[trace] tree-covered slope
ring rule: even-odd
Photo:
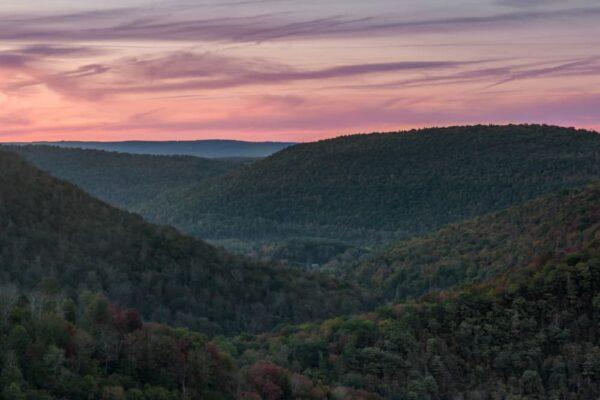
[[[135,310],[125,310],[107,303],[101,296],[83,292],[74,302],[46,279],[26,296],[20,296],[7,285],[0,289],[0,357],[3,363],[0,378],[3,399],[115,399],[160,400],[191,399],[335,399],[427,399],[452,400],[539,399],[592,400],[600,395],[600,234],[580,226],[591,238],[562,253],[550,254],[525,268],[505,273],[489,282],[429,296],[423,299],[381,308],[369,314],[337,318],[318,323],[285,326],[274,332],[253,336],[245,334],[232,339],[220,338],[213,340],[186,330],[143,323]]]
[[[489,282],[378,310],[361,316],[337,318],[321,323],[285,328],[278,332],[253,338],[242,337],[234,341],[234,356],[242,365],[265,361],[280,374],[269,382],[282,392],[291,387],[293,374],[302,374],[327,385],[332,397],[342,399],[428,399],[452,400],[539,399],[592,400],[600,397],[600,264],[600,235],[597,230],[590,241],[565,255],[552,254],[540,263],[536,262],[525,269],[505,274]],[[264,396],[268,388],[256,390]]]
[[[88,290],[104,292],[113,301],[124,306],[137,308],[146,319],[184,325],[205,331],[228,332],[244,330],[253,331],[268,329],[281,322],[302,321],[350,311],[360,308],[362,300],[360,293],[351,287],[319,274],[310,274],[266,264],[262,265],[229,255],[199,240],[179,234],[175,229],[149,225],[141,217],[119,210],[91,197],[71,184],[58,180],[35,168],[13,153],[0,152],[0,276],[0,283],[14,283],[24,290],[36,287],[43,278],[50,278],[69,296]]]
[[[446,289],[456,285],[483,281],[508,270],[526,267],[530,263],[542,264],[550,255],[564,253],[589,244],[596,239],[600,226],[600,184],[596,183],[581,189],[563,190],[502,211],[493,213],[468,221],[450,225],[430,234],[397,242],[370,256],[368,261],[331,267],[347,278],[359,282],[388,301],[396,301],[417,297],[431,291]]]
[[[110,303],[101,295],[88,293],[75,300],[47,287],[21,295],[11,286],[0,287],[0,400],[150,400],[233,399],[241,382],[232,360],[204,336],[184,329],[174,329],[167,326],[143,322],[136,310],[121,308]]]
[[[15,290],[3,285],[0,291],[0,387],[3,400],[41,399],[100,400],[112,399],[141,400],[216,399],[270,400],[425,399],[453,400],[538,399],[593,400],[600,396],[600,238],[597,233],[595,239],[565,255],[550,255],[545,261],[480,284],[352,317],[340,317],[322,322],[284,327],[274,332],[253,336],[245,334],[232,339],[218,338],[212,340],[187,330],[143,323],[136,311],[111,305],[101,296],[85,292],[74,300],[67,297],[46,280],[28,294],[20,296]]]
[[[62,148],[54,146],[30,145],[21,146],[4,146],[5,149],[17,152],[37,167],[59,178],[73,183],[94,196],[115,205],[133,211],[140,209],[143,204],[165,193],[170,193],[199,185],[208,178],[224,174],[237,168],[244,164],[244,160],[213,160],[188,156],[162,156],[131,154],[94,150],[86,150],[74,148]]]
[[[476,126],[429,129],[391,134],[356,135],[293,146],[241,169],[203,184],[183,195],[168,196],[145,210],[160,219],[203,237],[214,239],[235,238],[255,239],[309,236],[350,240],[361,243],[406,237],[430,231],[447,224],[511,206],[559,189],[579,186],[598,176],[600,169],[600,136],[594,132],[548,126],[528,125],[512,126]]]

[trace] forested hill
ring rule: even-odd
[[[563,190],[558,193],[547,195],[518,206],[471,220],[447,226],[431,234],[394,243],[364,262],[337,266],[341,275],[364,285],[387,301],[399,301],[420,296],[426,293],[469,283],[481,282],[507,271],[522,269],[531,264],[541,265],[553,256],[559,256],[590,245],[600,240],[600,182],[581,189]]]
[[[600,175],[600,135],[594,132],[549,126],[529,125],[511,126],[476,126],[428,129],[398,133],[355,135],[294,146],[191,190],[184,196],[177,194],[149,207],[146,212],[201,237],[254,239],[311,236],[350,240],[361,243],[406,237],[434,230],[444,225],[505,208],[553,191],[583,185]]]
[[[289,142],[252,142],[232,140],[198,140],[196,141],[133,141],[111,142],[79,142],[75,141],[43,142],[37,144],[47,144],[59,147],[102,150],[136,154],[171,155],[184,155],[208,158],[214,158],[265,157],[285,148],[296,144]]]
[[[240,167],[250,161],[244,160],[216,160],[187,156],[162,156],[120,153],[107,151],[61,148],[54,146],[29,145],[25,146],[4,146],[5,149],[17,152],[37,167],[57,177],[75,184],[94,196],[117,206],[136,212],[145,203],[165,193],[171,193],[201,184],[208,178],[221,175]]]
[[[430,296],[420,300],[380,308],[370,313],[281,328],[266,334],[210,339],[187,330],[143,323],[136,312],[111,305],[100,295],[82,294],[76,303],[61,296],[47,279],[30,295],[20,297],[5,286],[0,292],[0,355],[3,361],[1,378],[3,399],[81,400],[98,399],[173,400],[184,399],[303,400],[488,399],[570,399],[593,400],[600,397],[600,238],[596,230],[595,238],[570,249],[563,254],[551,254],[523,269],[504,274],[488,282]]]
[[[273,266],[256,264],[227,254],[199,240],[182,235],[173,229],[148,224],[138,216],[121,211],[91,197],[71,184],[56,179],[33,167],[13,153],[0,151],[0,284],[17,284],[20,289],[29,290],[38,286],[43,279],[56,286],[68,296],[74,297],[86,290],[106,293],[111,300],[123,306],[138,308],[145,319],[187,326],[206,332],[260,331],[284,322],[303,321],[360,309],[362,298],[358,291],[331,278]]]
[[[383,308],[362,316],[337,318],[321,323],[288,328],[249,340],[246,336],[236,341],[236,356],[243,360],[269,360],[263,368],[272,371],[271,387],[261,386],[257,391],[262,394],[294,388],[299,373],[314,377],[313,383],[326,383],[335,399],[463,399],[467,400],[486,399],[567,399],[594,400],[600,397],[600,246],[600,238],[596,230],[595,238],[582,247],[573,248],[566,255],[551,254],[545,259],[517,272],[507,274],[484,284],[474,285],[418,301]]]

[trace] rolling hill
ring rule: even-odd
[[[285,148],[296,144],[289,142],[251,142],[231,140],[198,140],[196,141],[137,141],[103,142],[67,141],[51,142],[39,142],[35,144],[49,145],[68,148],[92,149],[137,154],[168,155],[183,155],[207,158],[256,158],[265,157]]]
[[[374,312],[358,316],[337,318],[320,323],[287,327],[277,332],[253,337],[240,337],[234,341],[234,355],[240,364],[262,360],[262,368],[272,372],[268,381],[282,392],[294,388],[302,375],[314,378],[303,380],[306,391],[318,388],[338,399],[596,399],[600,394],[600,254],[599,239],[596,232],[596,239],[563,255],[555,254],[522,270],[506,273],[490,281],[435,295],[419,300],[378,309]],[[275,390],[256,385],[257,398]]]
[[[93,198],[71,184],[54,178],[35,168],[13,153],[0,151],[0,284],[15,284],[21,291],[33,290],[43,281],[50,281],[68,296],[75,297],[88,291],[105,293],[109,299],[122,306],[137,308],[145,319],[190,327],[205,332],[261,331],[281,323],[295,321],[299,322],[360,309],[364,303],[361,293],[351,286],[319,274],[311,274],[267,264],[260,264],[232,256],[197,239],[182,235],[175,230],[146,223],[141,217],[119,210]]]
[[[553,193],[513,207],[439,229],[424,236],[394,243],[368,262],[338,272],[368,287],[387,304],[361,314],[368,306],[357,286],[317,274],[252,262],[228,254],[170,229],[148,224],[139,217],[111,207],[29,165],[14,153],[0,153],[0,330],[3,398],[79,399],[94,398],[148,400],[190,398],[225,399],[441,399],[596,399],[600,394],[600,183]],[[208,333],[241,334],[213,337],[143,321],[141,317],[188,326]]]
[[[539,125],[511,125],[440,128],[397,133],[356,135],[293,146],[254,163],[242,160],[211,160],[189,157],[132,155],[98,151],[39,146],[12,147],[41,169],[74,183],[95,196],[112,204],[141,214],[151,221],[175,226],[183,231],[239,253],[296,266],[320,266],[339,258],[348,259],[364,253],[367,248],[434,231],[442,226],[506,208],[556,190],[581,186],[597,178],[600,170],[600,136],[594,132]]]
[[[421,299],[379,308],[369,313],[298,325],[287,325],[266,334],[211,338],[186,330],[142,322],[136,311],[109,304],[101,295],[82,293],[77,303],[60,295],[46,278],[31,294],[19,296],[4,286],[0,292],[0,354],[5,361],[0,378],[5,399],[114,399],[173,400],[183,398],[230,399],[358,399],[362,400],[397,399],[597,399],[600,393],[600,237],[596,228],[593,239],[528,263],[526,267],[507,271],[488,281],[426,296]],[[581,220],[565,221],[574,231],[592,232],[584,227],[578,228]],[[564,208],[579,207],[567,197]],[[564,216],[578,214],[567,210]]]
[[[566,254],[580,248],[592,245],[600,240],[600,184],[596,183],[584,188],[560,191],[505,210],[485,215],[472,220],[450,225],[432,233],[394,243],[371,255],[368,261],[330,267],[346,278],[362,284],[385,301],[392,302],[419,297],[429,292],[442,290],[470,283],[482,282],[508,271],[523,269],[531,264],[538,265],[544,264],[549,258]]]
[[[440,128],[397,133],[356,135],[293,146],[264,159],[205,182],[195,188],[162,197],[144,207],[144,214],[162,222],[172,224],[185,231],[209,239],[236,239],[250,241],[280,240],[293,237],[310,237],[341,240],[361,245],[383,243],[432,231],[445,225],[508,207],[560,189],[581,186],[598,177],[600,170],[600,136],[594,132],[540,125],[511,125]]]
[[[348,277],[362,283],[389,303],[367,314],[340,317],[323,322],[284,327],[280,330],[251,337],[244,336],[233,339],[233,357],[243,365],[251,365],[258,360],[277,374],[270,382],[284,392],[293,388],[299,374],[313,378],[305,380],[305,387],[314,389],[321,382],[334,398],[377,399],[489,399],[504,398],[527,399],[596,399],[600,394],[600,295],[600,182],[583,188],[560,191],[511,208],[443,228],[435,233],[393,244],[375,259],[341,271]],[[268,393],[263,386],[254,390],[259,397]]]
[[[88,150],[73,148],[62,148],[55,146],[27,145],[25,146],[3,146],[4,149],[16,152],[37,167],[57,177],[68,181],[78,186],[94,196],[111,204],[134,212],[142,208],[145,203],[157,198],[162,194],[175,192],[199,185],[208,178],[225,174],[251,161],[247,159],[218,160],[186,156],[163,156],[136,154],[130,154],[97,150]]]

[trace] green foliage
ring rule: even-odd
[[[599,184],[547,196],[520,206],[447,227],[427,235],[396,243],[371,259],[349,268],[340,256],[329,268],[377,293],[386,303],[368,314],[351,314],[364,308],[364,299],[356,286],[323,275],[240,259],[172,229],[147,224],[139,217],[115,209],[31,167],[15,155],[0,152],[0,399],[148,400],[421,399],[441,400],[462,399],[596,399],[600,397],[600,190]],[[443,223],[510,205],[549,190],[582,184],[597,176],[598,146],[595,134],[545,127],[464,127],[398,135],[373,135],[345,138],[294,148],[231,175],[219,182],[207,180],[205,194],[188,193],[189,198],[210,209],[212,201],[221,201],[224,214],[231,205],[242,207],[221,223],[235,222],[248,229],[238,235],[244,239],[270,236],[251,232],[256,226],[277,228],[272,233],[279,240],[260,254],[300,264],[313,255],[322,261],[338,251],[351,254],[355,247],[326,239],[286,239],[287,233],[335,232],[350,241],[357,232],[365,233],[365,242],[428,231]],[[291,187],[263,169],[274,161],[297,182],[311,182],[290,195]],[[359,155],[374,141],[386,143],[367,164]],[[385,184],[384,174],[395,162],[403,184]],[[264,188],[258,205],[246,182]],[[357,199],[356,188],[372,189],[373,198]],[[143,318],[192,328],[178,328],[143,322]],[[398,221],[414,222],[409,233]],[[341,142],[340,155],[327,146]],[[407,172],[432,163],[414,176]],[[491,163],[475,157],[476,152],[491,158]],[[361,173],[371,168],[373,183]],[[240,336],[211,336],[219,332]],[[418,180],[428,183],[417,191]],[[338,181],[341,171],[350,178]],[[378,195],[391,196],[389,204]]]
[[[557,190],[580,186],[596,178],[600,165],[600,137],[595,133],[550,126],[528,125],[441,128],[388,134],[355,135],[289,147],[267,158],[253,163],[171,156],[136,155],[43,146],[12,146],[11,150],[19,152],[40,168],[69,181],[105,201],[141,214],[151,221],[175,226],[184,231],[242,254],[283,262],[293,266],[322,266],[330,262],[337,266],[364,253],[364,248],[433,231],[445,225],[506,208]]]
[[[280,331],[256,337],[240,337],[234,341],[242,363],[258,359],[277,360],[278,367],[305,374],[327,384],[333,394],[336,387],[348,387],[388,399],[501,399],[597,399],[600,395],[600,314],[594,303],[600,287],[600,236],[595,232],[596,240],[579,248],[577,265],[570,265],[571,256],[555,254],[543,263],[533,264],[522,270],[506,273],[485,284],[473,285],[451,292],[431,296],[419,301],[396,305],[392,310],[355,317],[339,318],[321,323],[285,328]]]
[[[93,150],[73,149],[42,145],[28,145],[26,146],[2,146],[6,150],[17,152],[37,167],[59,178],[75,184],[94,196],[117,206],[136,211],[148,202],[164,193],[172,193],[200,183],[210,177],[222,175],[244,164],[244,161],[213,160],[188,156],[169,156],[139,155]]]
[[[522,268],[530,264],[541,265],[553,254],[571,252],[565,261],[570,265],[576,265],[583,256],[572,250],[584,247],[596,240],[600,226],[600,185],[594,184],[582,189],[564,190],[559,193],[546,196],[509,209],[446,227],[427,235],[394,243],[373,255],[366,262],[354,263],[350,262],[337,267],[339,274],[363,285],[387,301],[397,301],[421,296],[426,293],[450,288],[468,283],[481,282],[507,270]]]
[[[289,147],[267,158],[205,182],[190,190],[162,198],[145,206],[144,215],[159,215],[158,221],[172,224],[187,232],[208,239],[227,239],[275,241],[296,237],[317,237],[348,241],[362,245],[404,238],[431,231],[448,224],[512,206],[546,193],[579,186],[597,178],[600,167],[600,137],[596,133],[549,126],[529,125],[479,126],[429,129],[391,134],[354,135]]]
[[[206,398],[216,392],[224,399],[234,399],[238,378],[232,361],[204,336],[182,329],[175,330],[164,326],[151,324],[128,326],[122,322],[126,316],[136,312],[129,310],[124,310],[107,302],[101,295],[87,294],[88,304],[76,304],[88,311],[74,321],[67,321],[62,313],[56,311],[52,301],[62,301],[60,294],[37,305],[37,312],[17,313],[28,316],[18,322],[8,321],[0,326],[0,337],[4,354],[1,360],[3,366],[0,378],[2,400],[39,399],[104,400],[173,400]],[[39,299],[34,295],[28,295],[25,303],[12,305],[12,312],[22,308],[31,309]],[[99,304],[108,305],[100,318],[89,319],[89,315],[98,316]],[[23,353],[23,342],[14,338],[17,333],[23,334],[26,351]]]
[[[145,222],[138,216],[121,211],[91,197],[72,185],[55,179],[29,165],[12,153],[0,153],[0,285],[13,285],[38,297],[36,305],[59,292],[73,298],[87,291],[105,293],[110,300],[139,310],[145,319],[170,323],[176,326],[186,326],[209,333],[265,330],[281,323],[299,322],[357,310],[362,307],[362,295],[355,288],[324,275],[299,271],[264,263],[257,263],[232,256],[201,241],[180,234],[173,229],[155,226]],[[108,304],[95,304],[89,315],[91,323],[101,322],[106,316]],[[58,309],[70,310],[67,316],[70,320],[76,312],[68,303],[54,305]],[[18,297],[14,294],[0,300],[14,303]],[[33,306],[31,312],[39,312]]]
[[[212,244],[220,245],[237,254],[242,254],[255,259],[270,262],[277,262],[285,265],[308,269],[334,269],[339,265],[350,262],[354,262],[370,253],[370,250],[344,241],[322,238],[295,237],[289,239],[269,241],[245,242],[234,240],[227,240],[211,241]]]

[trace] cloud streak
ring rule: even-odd
[[[104,3],[63,1],[59,2],[5,0],[0,11],[0,62],[0,132],[8,137],[35,140],[67,138],[97,140],[223,137],[250,139],[315,139],[342,133],[464,123],[548,122],[585,127],[600,127],[596,110],[600,96],[600,30],[600,6],[591,0],[481,0],[416,2],[407,0],[337,1],[299,0],[108,0]]]
[[[378,35],[404,35],[467,31],[475,29],[490,29],[517,26],[525,27],[533,23],[563,22],[573,20],[594,22],[600,15],[600,7],[580,7],[554,10],[540,9],[529,9],[497,14],[414,20],[405,20],[395,15],[353,17],[341,14],[318,18],[295,18],[285,13],[276,13],[237,17],[192,18],[182,14],[131,8],[37,17],[0,16],[0,40],[86,41],[118,41],[125,40],[148,41],[180,41],[255,42],[333,37],[354,37]]]
[[[67,124],[39,127],[19,127],[12,129],[0,128],[0,136],[31,134],[42,132],[64,135],[101,132],[118,133],[125,131],[139,135],[145,135],[168,132],[189,137],[199,131],[212,132],[215,138],[235,131],[242,138],[266,139],[277,133],[280,139],[302,140],[308,138],[314,139],[317,132],[328,132],[332,135],[425,126],[488,123],[492,121],[499,123],[538,123],[543,122],[570,126],[574,125],[600,129],[600,116],[596,113],[600,103],[600,95],[565,95],[560,98],[549,98],[543,101],[531,100],[509,103],[488,101],[449,106],[445,104],[413,104],[409,101],[371,101],[363,102],[320,99],[293,99],[293,110],[287,104],[291,99],[283,99],[269,115],[238,112],[234,118],[229,115],[216,118],[193,118],[181,120],[168,120],[162,111],[149,120],[135,116],[126,120],[89,125],[83,124]],[[243,109],[252,109],[253,105],[246,105]]]
[[[440,85],[453,85],[479,82],[484,84],[484,88],[491,88],[512,82],[555,77],[567,77],[600,76],[600,57],[590,57],[583,59],[560,63],[553,62],[521,64],[511,64],[469,69],[469,65],[465,65],[462,71],[443,74],[432,74],[422,77],[387,82],[375,84],[349,85],[343,87],[354,89],[384,89],[415,88]]]
[[[43,85],[67,95],[97,100],[112,94],[167,92],[181,92],[201,90],[227,89],[253,85],[282,85],[299,81],[311,81],[340,79],[358,76],[418,71],[449,70],[485,61],[408,61],[344,65],[312,70],[301,70],[285,64],[270,62],[259,58],[245,59],[230,57],[208,53],[201,54],[186,52],[176,52],[164,56],[144,58],[137,57],[118,60],[112,64],[88,64],[69,71],[57,73],[38,73],[35,78],[12,83],[3,87],[4,91],[14,91],[37,85]],[[17,59],[10,62],[17,64],[24,61]]]

